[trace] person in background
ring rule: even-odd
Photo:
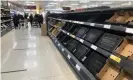
[[[24,13],[24,25],[27,29],[28,27],[28,22],[27,17],[28,19],[28,14],[26,13]]]
[[[39,14],[36,13],[34,17],[34,21],[38,23],[39,25],[40,28],[39,20],[40,22],[39,18]]]
[[[17,14],[14,14],[13,18],[13,22],[16,30],[18,28],[19,20],[19,19]]]
[[[18,15],[19,21],[19,30],[23,25],[24,27],[24,18],[22,14],[20,14]]]
[[[32,27],[33,18],[33,15],[31,14],[30,13],[29,20]]]
[[[39,24],[39,25],[41,29],[41,25],[43,22],[43,16],[41,15],[39,15],[39,20],[38,18],[39,22],[38,20]]]

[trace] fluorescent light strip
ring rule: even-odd
[[[59,4],[57,3],[48,3],[51,4]]]
[[[80,5],[78,4],[70,4],[73,5]]]

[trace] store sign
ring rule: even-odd
[[[36,9],[36,6],[25,6],[25,9]]]

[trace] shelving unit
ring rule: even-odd
[[[113,9],[110,8],[106,9],[98,9],[79,12],[57,13],[48,14],[46,23],[48,28],[48,34],[57,47],[72,66],[81,78],[83,80],[93,80],[97,79],[106,80],[107,78],[106,76],[110,77],[111,80],[123,80],[123,78],[128,78],[124,76],[126,75],[121,75],[126,73],[129,74],[128,77],[133,77],[133,55],[132,51],[133,45],[133,26],[128,23],[132,23],[133,19],[132,18],[132,13],[133,8],[115,8]],[[116,19],[114,19],[112,23],[111,21],[112,17],[114,17],[114,15]],[[72,62],[71,60],[72,57]]]
[[[10,15],[10,8],[8,6],[8,2],[4,1],[6,2],[1,2],[2,6],[1,4],[1,36],[2,36],[7,33],[13,29],[12,21],[12,17]]]

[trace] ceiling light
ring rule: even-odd
[[[112,2],[104,2],[101,4],[112,4]]]
[[[34,2],[30,2],[28,1],[25,3],[29,3],[34,4]]]
[[[85,0],[81,0],[80,3],[87,3],[91,1]]]
[[[59,4],[57,3],[48,3],[51,4]]]
[[[70,4],[73,5],[80,5],[78,4]]]
[[[132,3],[130,2],[126,3],[120,5],[132,5]]]
[[[52,5],[48,5],[44,7],[50,7],[55,5],[50,4]]]

